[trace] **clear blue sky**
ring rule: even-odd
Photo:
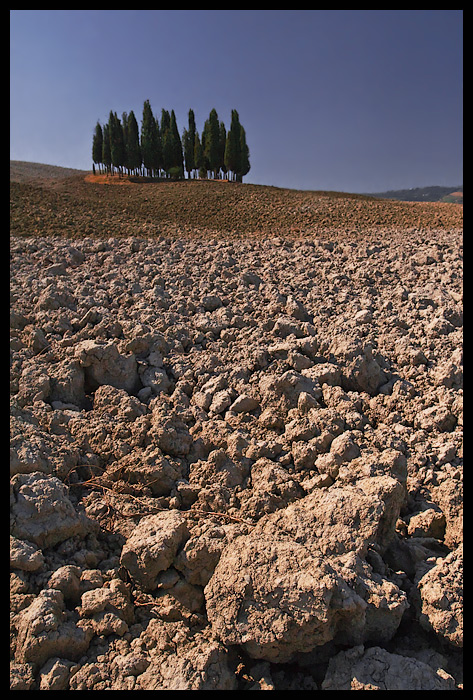
[[[409,187],[462,184],[463,44],[463,10],[10,10],[10,58],[11,158],[90,170],[92,137],[97,120],[106,123],[110,111],[134,111],[140,126],[144,100],[149,99],[154,113],[160,115],[162,108],[175,110],[180,133],[186,125],[189,107],[194,110],[199,132],[213,107],[229,129],[232,108],[236,108],[246,132],[252,166],[244,182],[302,189],[372,192]]]

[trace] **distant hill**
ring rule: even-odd
[[[17,182],[43,182],[49,180],[61,180],[76,175],[88,172],[82,170],[26,161],[20,161],[10,160],[10,180]]]
[[[429,187],[402,189],[404,190],[393,190],[377,193],[371,193],[370,196],[386,199],[390,199],[402,201],[425,202],[438,202],[440,201],[458,203],[463,203],[463,186],[453,186],[449,187],[439,186],[430,186]]]

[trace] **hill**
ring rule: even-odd
[[[33,163],[29,164],[13,162],[11,166],[11,234],[16,235],[46,235],[74,237],[91,236],[196,236],[265,237],[282,236],[297,237],[341,233],[345,235],[367,235],[371,231],[395,228],[412,229],[461,228],[463,223],[463,208],[452,203],[404,202],[377,198],[373,196],[335,192],[293,190],[268,186],[207,180],[183,181],[138,182],[133,178],[113,178],[112,184],[86,172]]]
[[[325,690],[363,689],[450,690],[463,688],[463,269],[462,205],[395,201],[329,192],[307,192],[220,182],[136,182],[126,178],[94,178],[35,166],[11,182],[10,297],[10,690]]]
[[[430,186],[428,187],[403,189],[401,190],[392,190],[384,192],[371,194],[370,196],[388,199],[417,202],[437,202],[442,201],[446,202],[463,203],[463,186],[452,186],[448,187],[438,186]]]
[[[10,161],[10,179],[19,182],[45,182],[64,179],[81,173],[85,174],[87,171],[76,169],[25,161]]]

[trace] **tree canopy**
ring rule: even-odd
[[[120,175],[125,171],[129,174],[180,179],[184,177],[193,178],[227,179],[239,182],[250,171],[249,151],[244,128],[240,124],[238,112],[232,109],[230,128],[227,132],[224,122],[219,119],[217,111],[213,108],[204,124],[201,134],[197,131],[194,111],[189,109],[187,126],[180,135],[174,110],[162,109],[160,119],[154,115],[149,100],[145,100],[143,107],[141,129],[133,112],[123,112],[121,120],[114,111],[110,111],[107,123],[102,126],[98,120],[94,131],[92,146],[92,162],[103,172]]]

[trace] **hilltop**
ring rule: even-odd
[[[234,238],[286,236],[292,237],[321,236],[338,232],[345,236],[367,236],[393,227],[407,229],[442,229],[461,228],[463,224],[463,208],[456,204],[381,200],[372,196],[336,192],[292,190],[269,186],[206,180],[194,180],[150,182],[128,177],[116,177],[104,183],[99,175],[95,178],[91,173],[38,164],[12,161],[11,166],[11,234],[16,235],[66,236],[70,238],[92,236],[223,236]]]

